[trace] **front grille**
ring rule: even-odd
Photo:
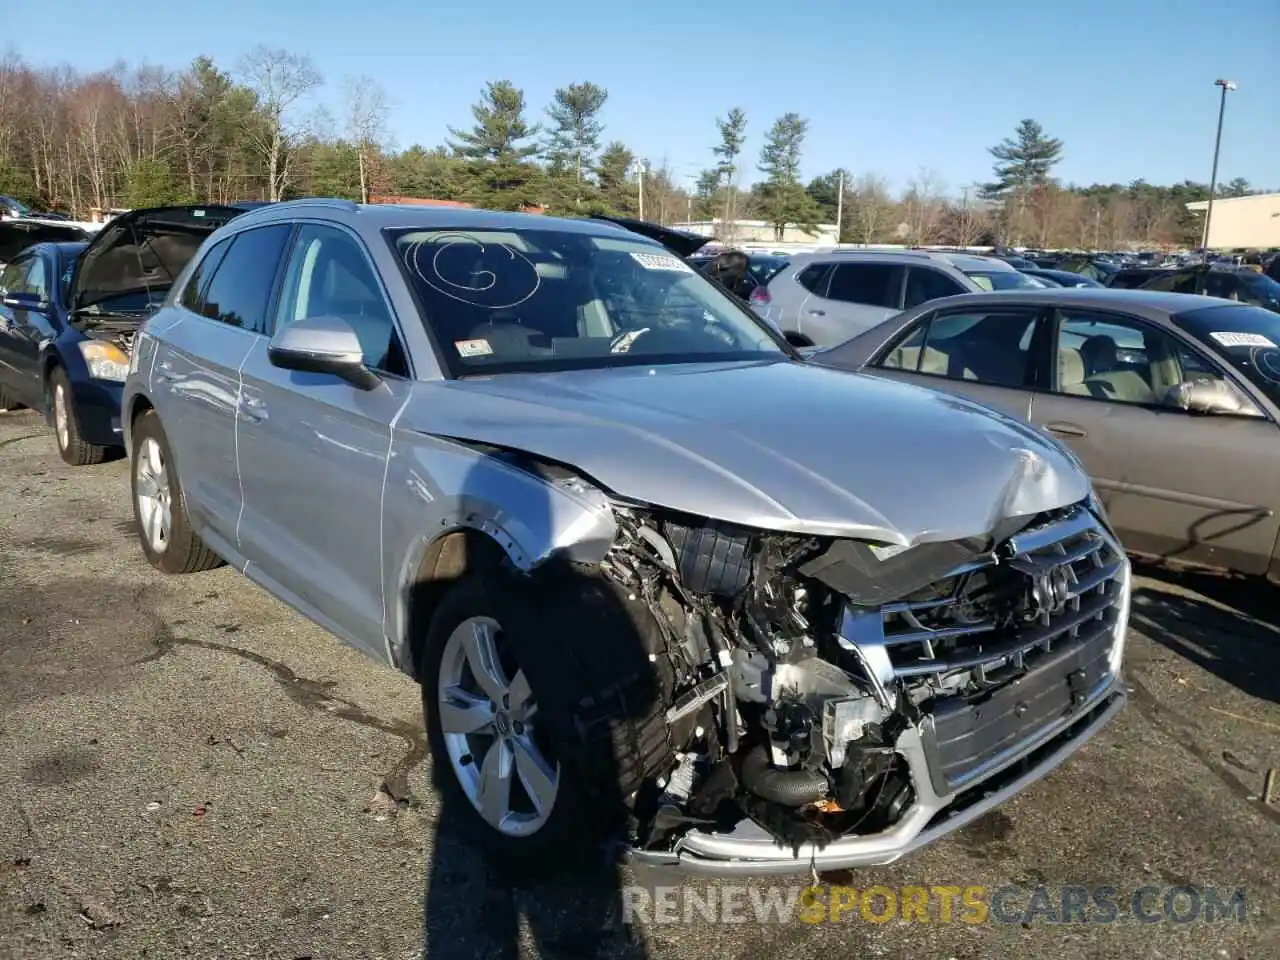
[[[1124,555],[1092,514],[1081,506],[1061,517],[1036,523],[1020,532],[998,550],[995,558],[961,568],[920,594],[880,608],[880,642],[897,679],[939,677],[968,669],[979,684],[993,684],[1026,672],[1059,645],[1112,636],[1121,599]],[[864,630],[862,636],[848,638],[865,647],[869,638]]]

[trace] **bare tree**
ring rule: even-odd
[[[866,174],[856,179],[849,197],[849,218],[855,235],[861,244],[871,244],[889,225],[895,205],[889,194],[885,180],[881,177],[873,174]]]
[[[347,134],[356,148],[359,166],[361,202],[369,203],[370,164],[372,157],[380,155],[383,143],[386,138],[386,125],[389,108],[385,92],[381,86],[369,76],[347,77],[344,83],[347,111]]]
[[[298,102],[322,84],[322,79],[309,57],[281,49],[258,45],[241,60],[240,72],[246,84],[257,96],[262,123],[251,126],[246,132],[256,151],[260,153],[267,166],[268,200],[280,201],[289,182],[292,148],[304,132],[293,121],[293,109]]]
[[[902,200],[907,226],[907,235],[913,243],[923,245],[936,242],[941,232],[945,207],[942,183],[934,172],[926,168],[922,168],[910,182]]]

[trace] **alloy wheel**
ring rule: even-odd
[[[498,622],[490,617],[469,617],[451,632],[443,651],[437,691],[439,718],[448,758],[462,790],[481,817],[496,830],[509,837],[526,837],[538,831],[551,817],[559,787],[560,771],[544,731],[537,722],[537,705],[524,672],[515,664]]]
[[[69,412],[64,388],[60,382],[54,385],[53,401],[55,429],[59,446],[62,450],[66,450],[70,445],[70,427]]]
[[[154,552],[161,553],[167,548],[172,528],[171,491],[164,455],[158,442],[152,437],[146,437],[140,446],[136,460],[135,471],[138,521],[143,535]]]

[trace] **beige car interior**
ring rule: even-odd
[[[1002,386],[1024,387],[1028,353],[1020,347],[1030,323],[1022,317],[988,317],[963,330],[955,336],[940,340],[926,339],[922,347],[914,334],[888,354],[882,366]]]
[[[1159,404],[1170,390],[1182,383],[1182,370],[1167,337],[1142,333],[1146,363],[1139,365],[1124,362],[1120,359],[1118,346],[1111,336],[1104,334],[1088,335],[1077,348],[1060,343],[1058,350],[1059,390],[1064,393],[1139,404]]]

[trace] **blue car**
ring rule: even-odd
[[[24,406],[42,412],[55,428],[56,441],[62,458],[71,465],[94,464],[123,449],[120,422],[120,400],[136,329],[162,304],[172,285],[209,234],[257,203],[220,206],[178,206],[131,211],[111,221],[89,242],[47,242],[31,245],[10,260],[0,275],[0,411]]]

